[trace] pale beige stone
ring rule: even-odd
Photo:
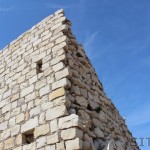
[[[34,85],[30,85],[30,86],[26,88],[21,91],[21,97],[23,97],[33,92],[34,88]]]
[[[12,136],[17,135],[19,133],[20,129],[20,125],[16,125],[10,129],[11,135]]]
[[[5,122],[0,123],[0,131],[5,130],[7,128],[8,122],[9,121],[5,121]]]
[[[41,110],[39,106],[36,107],[30,110],[30,117],[34,117],[39,114],[40,114]]]
[[[73,140],[69,140],[65,142],[66,148],[66,150],[73,150],[78,149],[82,149],[82,143],[83,143],[81,139],[77,138]]]
[[[62,130],[61,133],[61,137],[63,140],[67,140],[75,138],[79,138],[82,139],[83,135],[83,131],[80,130],[76,128],[68,128],[70,129]]]
[[[16,143],[18,146],[24,144],[26,139],[25,140],[25,136],[23,134],[19,134],[18,136],[17,134],[16,140],[15,138]]]
[[[64,88],[60,88],[56,90],[49,94],[49,100],[53,100],[54,99],[65,95],[65,89]]]
[[[67,116],[59,119],[59,129],[63,129],[73,127],[81,127],[82,125],[81,120],[80,122],[79,116],[75,114],[71,114],[70,116]]]
[[[4,148],[7,149],[12,149],[14,146],[14,139],[16,138],[13,137],[8,139],[3,143],[5,144]]]
[[[56,143],[56,149],[59,150],[65,150],[65,145],[64,141],[59,142],[61,143]]]
[[[48,150],[56,150],[56,146],[54,145],[48,145],[48,147],[47,145],[45,149]]]
[[[36,118],[31,119],[24,123],[21,127],[21,132],[24,132],[32,129],[38,126],[39,122],[38,124],[38,117],[34,117]]]
[[[24,145],[22,150],[36,150],[37,149],[36,146],[36,142],[33,142],[33,143],[26,145]]]
[[[48,134],[50,130],[49,125],[50,124],[46,124],[35,128],[34,133],[34,137],[36,138],[40,136]]]
[[[61,87],[70,87],[71,85],[70,81],[66,78],[64,78],[58,81],[53,83],[52,86],[52,90],[54,90]]]
[[[20,122],[24,121],[25,117],[24,113],[22,113],[16,116],[16,123],[20,123]]]
[[[42,96],[49,93],[50,92],[50,88],[49,85],[46,86],[40,89],[39,94],[40,92],[40,96]]]
[[[58,133],[54,133],[54,134],[49,135],[51,136],[47,136],[47,144],[53,144],[59,142]]]
[[[4,144],[2,143],[0,143],[0,150],[3,150]]]
[[[12,102],[18,99],[19,99],[20,94],[18,93],[14,94],[11,98],[11,100]]]
[[[36,142],[37,142],[37,148],[40,148],[46,145],[46,137],[42,137],[38,138]]]
[[[70,75],[70,71],[68,67],[60,71],[55,73],[55,76],[56,80],[59,80],[65,77],[68,77]]]
[[[19,146],[19,147],[12,149],[15,150],[22,150],[22,146]]]
[[[6,129],[8,130],[4,130],[1,134],[1,136],[0,134],[1,139],[5,139],[9,137],[10,137],[11,133],[10,135],[10,129]]]
[[[57,106],[50,109],[46,111],[46,120],[52,120],[59,117],[68,115],[68,113],[65,105],[60,105],[62,106]]]
[[[61,62],[59,62],[59,63],[55,65],[52,67],[54,71],[55,72],[56,72],[64,68],[65,65]]]
[[[53,119],[50,123],[50,126],[51,132],[54,132],[58,130],[58,123],[56,122],[58,122],[56,118],[54,121]]]

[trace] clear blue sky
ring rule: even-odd
[[[58,0],[0,0],[0,49],[7,45],[11,41],[31,27],[55,11],[60,8],[64,8],[66,15],[73,23],[72,29],[79,42],[83,44],[89,57],[97,71],[99,77],[103,84],[108,97],[110,97],[116,106],[120,111],[121,115],[126,118],[127,125],[135,137],[139,138],[142,137],[150,137],[150,0],[64,0],[66,1]],[[145,150],[150,149],[150,148],[146,147],[147,144],[145,140],[145,146],[140,149]]]

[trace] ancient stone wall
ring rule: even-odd
[[[127,128],[124,119],[120,116],[118,111],[104,92],[103,87],[96,74],[83,48],[76,40],[71,31],[71,23],[64,15],[63,10],[59,10],[52,15],[51,15],[22,35],[17,39],[11,43],[0,52],[0,150],[5,150],[9,149],[18,150],[72,150],[76,149],[93,150],[137,150],[139,149],[132,135]]]

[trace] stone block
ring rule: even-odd
[[[42,125],[40,126],[35,128],[34,133],[34,137],[36,138],[40,136],[48,134],[50,130],[49,124],[44,124],[46,125]]]
[[[77,138],[73,140],[69,140],[65,142],[66,148],[66,150],[76,150],[74,149],[78,150],[83,148],[82,147],[83,143],[81,139]]]
[[[62,87],[66,88],[71,86],[71,85],[70,81],[66,78],[64,78],[60,80],[53,83],[52,86],[52,90],[54,90],[58,88]]]
[[[54,100],[54,99],[65,95],[65,89],[64,88],[60,88],[56,90],[49,94],[49,100]]]
[[[79,116],[75,114],[72,114],[70,115],[59,119],[59,129],[64,129],[72,127],[81,127],[82,125],[81,120],[80,122]]]
[[[54,133],[49,136],[47,136],[47,144],[53,144],[59,142],[58,133]]]
[[[62,106],[57,106],[50,109],[46,111],[46,120],[51,120],[55,119],[59,117],[68,115],[68,113],[65,105],[60,105]]]
[[[30,86],[26,88],[21,91],[21,97],[23,97],[33,92],[34,88],[34,85],[30,85]]]
[[[15,143],[14,140],[16,138],[13,137],[11,138],[10,138],[5,141],[4,140],[5,147],[4,145],[5,150],[8,149],[13,149]]]
[[[83,137],[83,131],[80,130],[76,128],[68,128],[70,129],[62,130],[61,133],[61,137],[63,140],[67,140],[71,139],[78,138],[82,139]]]
[[[38,138],[36,142],[37,144],[37,148],[40,148],[46,145],[46,137],[42,137]]]
[[[21,127],[21,131],[22,133],[32,129],[38,126],[39,125],[38,118],[39,117],[35,117],[35,118],[29,120],[24,123]]]
[[[64,68],[65,67],[64,63],[60,62],[59,63],[55,65],[52,67],[54,71],[55,72],[56,72]]]
[[[70,71],[68,67],[60,71],[55,73],[55,76],[56,80],[59,80],[65,77],[68,77],[70,75]]]

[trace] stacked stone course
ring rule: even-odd
[[[88,150],[137,150],[139,149],[134,138],[127,128],[124,120],[120,115],[118,111],[113,104],[110,99],[108,99],[98,78],[82,46],[78,44],[74,36],[71,31],[71,23],[64,15],[63,10],[59,10],[52,15],[48,17],[12,42],[0,52],[0,150],[75,150],[79,149]]]

